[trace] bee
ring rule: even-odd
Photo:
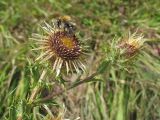
[[[57,19],[56,22],[56,27],[59,29],[61,29],[67,32],[72,35],[75,33],[76,29],[76,24],[72,21],[71,17],[66,15],[67,16],[62,16]]]

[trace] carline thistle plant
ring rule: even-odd
[[[42,53],[39,57],[35,58],[41,62],[50,61],[52,65],[53,69],[56,73],[56,77],[57,76],[60,74],[62,67],[67,73],[67,75],[70,71],[72,74],[75,70],[78,74],[81,70],[85,72],[86,68],[84,64],[86,54],[85,51],[86,51],[81,44],[76,34],[76,27],[75,23],[73,23],[71,18],[69,17],[71,16],[64,16],[52,21],[52,25],[48,24],[49,23],[44,22],[44,26],[42,26],[42,28],[44,31],[44,35],[34,34],[34,40],[36,40],[39,47],[33,50],[40,50],[43,52]]]

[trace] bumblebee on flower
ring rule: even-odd
[[[85,56],[85,51],[81,45],[76,35],[76,25],[72,20],[70,16],[62,16],[64,17],[60,17],[52,22],[52,26],[45,22],[43,27],[42,27],[45,32],[45,35],[41,35],[35,34],[34,37],[38,44],[40,45],[38,49],[37,47],[36,50],[42,50],[42,54],[35,60],[41,60],[39,61],[43,62],[48,60],[51,61],[53,69],[56,73],[56,77],[57,76],[59,75],[62,68],[64,69],[65,67],[67,74],[71,71],[73,73],[75,70],[78,74],[80,71],[80,70],[85,71],[86,68],[84,64],[83,64]]]

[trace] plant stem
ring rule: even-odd
[[[34,100],[36,96],[40,90],[40,88],[37,83],[37,86],[34,88],[32,93],[29,99],[29,103],[32,103]],[[46,69],[45,71],[44,69],[38,81],[38,83],[41,83],[46,73]]]
[[[63,89],[61,90],[56,93],[54,92],[47,96],[41,99],[36,101],[36,103],[40,103],[41,101],[41,103],[46,101],[52,99],[52,98],[60,95],[66,91],[76,87],[84,83],[92,81],[93,78],[97,75],[99,74],[97,73],[93,73],[93,74],[83,79],[78,81],[79,82],[74,83],[68,87],[69,88]]]

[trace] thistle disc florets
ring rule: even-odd
[[[52,48],[54,52],[55,50],[55,54],[59,57],[60,57],[65,60],[72,60],[76,59],[80,56],[81,52],[80,44],[79,43],[78,39],[75,35],[71,35],[64,31],[58,31],[60,32],[56,32],[53,36],[52,34],[49,39],[51,44],[50,47],[51,45],[51,50]]]
[[[60,73],[62,67],[67,69],[66,70],[67,74],[68,74],[70,70],[73,74],[74,70],[78,73],[81,71],[79,70],[85,71],[86,68],[84,64],[83,64],[85,52],[79,41],[78,37],[76,36],[75,32],[71,32],[67,30],[72,28],[71,27],[67,29],[62,27],[57,26],[57,21],[54,21],[53,23],[53,27],[48,24],[45,21],[45,26],[42,27],[44,31],[45,29],[46,34],[45,35],[41,35],[35,34],[34,37],[38,44],[40,45],[38,49],[37,47],[36,50],[42,50],[42,54],[35,60],[40,60],[40,62],[43,62],[47,60],[50,60],[53,66],[53,69],[56,73],[56,75],[57,77]],[[67,25],[71,24],[68,21]],[[65,26],[65,23],[63,23],[64,25],[62,26]]]

